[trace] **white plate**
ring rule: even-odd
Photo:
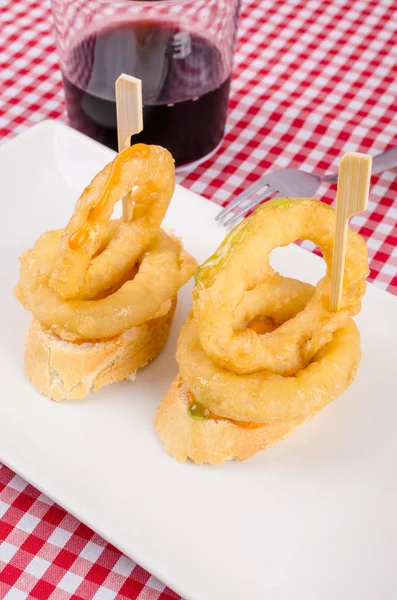
[[[22,350],[30,316],[15,301],[12,290],[18,278],[18,257],[44,230],[65,225],[83,185],[112,157],[112,152],[59,123],[46,121],[0,149],[1,195],[1,243],[2,269],[0,371],[0,459],[182,595],[193,600],[291,599],[320,600],[368,600],[394,598],[396,582],[396,553],[397,375],[395,345],[397,299],[370,285],[358,321],[362,333],[363,359],[356,381],[344,395],[295,432],[291,438],[243,463],[231,462],[219,467],[183,465],[174,462],[164,451],[153,430],[154,411],[177,370],[174,355],[177,333],[190,307],[190,284],[183,289],[169,344],[159,358],[139,373],[136,382],[109,386],[80,403],[56,404],[37,394],[23,374]],[[224,234],[212,221],[219,207],[178,186],[165,221],[183,236],[187,248],[201,261],[215,249]],[[314,282],[322,274],[322,260],[292,245],[277,255],[273,263],[283,271]]]

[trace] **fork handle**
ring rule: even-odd
[[[372,164],[372,174],[376,174],[393,168],[397,167],[397,145],[373,157]],[[338,179],[338,174],[331,174],[326,176],[321,176],[320,178],[322,182],[335,183]]]

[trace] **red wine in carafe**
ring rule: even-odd
[[[196,160],[211,152],[220,142],[224,132],[230,84],[230,74],[225,78],[221,52],[205,38],[183,31],[169,24],[150,22],[134,22],[99,31],[86,37],[70,51],[63,74],[66,102],[70,122],[72,126],[110,147],[117,150],[117,134],[114,83],[122,72],[142,78],[144,110],[144,131],[132,137],[132,143],[140,141],[162,145],[173,154],[176,164],[181,164]]]

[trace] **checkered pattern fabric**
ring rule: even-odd
[[[397,34],[397,6],[394,0],[243,0],[242,10],[226,135],[216,154],[197,167],[188,167],[178,173],[180,183],[222,205],[269,169],[300,166],[307,171],[334,172],[343,151],[354,150],[375,154],[397,143],[397,59],[395,42]],[[176,598],[175,594],[4,466],[0,470],[0,599],[15,600],[34,598],[101,600],[130,598],[144,600]],[[0,134],[4,141],[44,118],[66,119],[63,93],[53,35],[49,0],[21,0],[0,3],[1,27],[0,48],[1,57]],[[397,190],[396,172],[390,171],[373,177],[368,212],[353,218],[352,224],[366,239],[369,251],[372,282],[397,294],[397,207],[395,201]],[[317,195],[330,204],[335,197],[335,186],[322,186]]]
[[[112,600],[116,598],[122,600],[132,599],[149,600],[174,600],[180,597],[108,543],[6,467],[0,465],[0,599],[17,600],[28,598],[59,600]]]

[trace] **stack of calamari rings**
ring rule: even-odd
[[[157,355],[167,340],[175,308],[177,291],[192,275],[196,267],[195,260],[183,249],[179,240],[161,230],[160,226],[174,191],[175,179],[174,162],[169,152],[161,147],[138,144],[122,152],[95,177],[78,199],[73,215],[65,229],[45,232],[21,258],[20,280],[16,290],[17,297],[34,318],[28,335],[25,354],[26,373],[38,390],[56,400],[80,398],[106,384],[128,378],[133,378],[135,371]],[[133,206],[133,219],[129,222],[111,218],[116,203],[129,193]]]
[[[193,299],[193,309],[180,334],[177,350],[179,373],[161,404],[156,415],[156,431],[170,453],[181,463],[189,458],[198,463],[217,463],[234,458],[242,460],[284,438],[294,429],[343,392],[353,380],[361,357],[359,332],[351,317],[359,312],[368,274],[368,261],[365,243],[357,233],[349,230],[348,235],[342,300],[339,311],[333,313],[330,308],[331,268],[335,229],[335,210],[313,199],[277,199],[263,205],[229,234],[214,254],[197,271]],[[282,276],[274,271],[269,262],[269,253],[278,246],[285,246],[299,239],[310,240],[321,249],[327,268],[325,276],[315,286]]]

